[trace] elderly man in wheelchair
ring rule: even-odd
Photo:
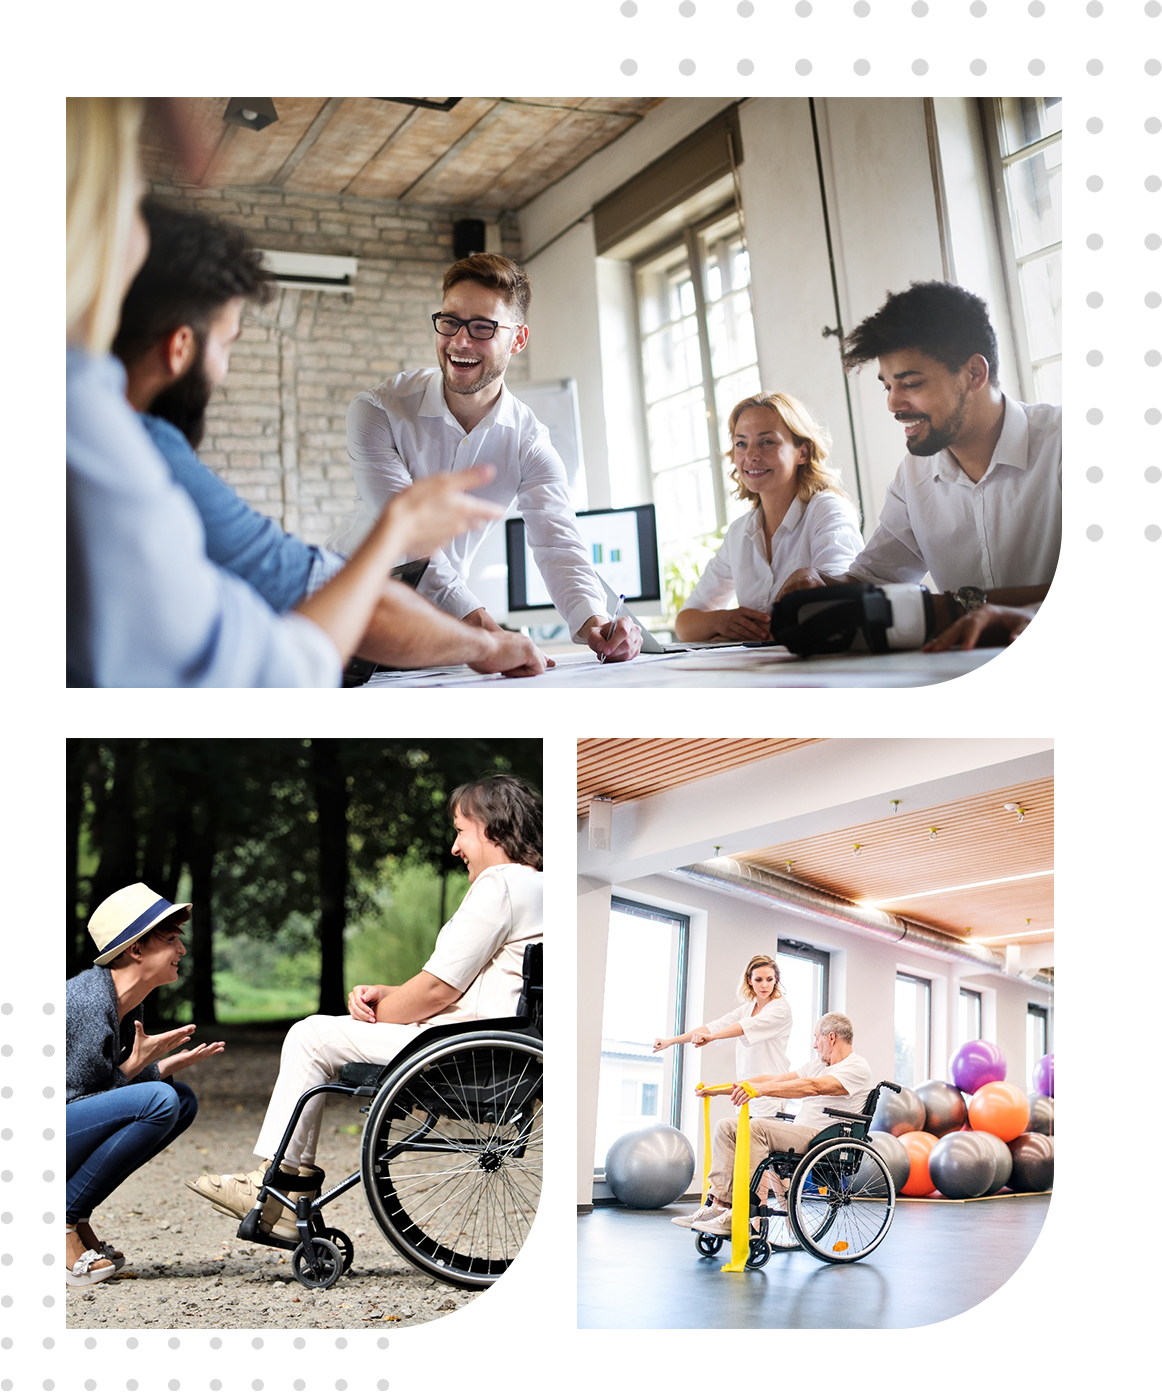
[[[470,886],[462,905],[441,931],[424,970],[400,985],[356,986],[348,996],[349,1017],[313,1016],[294,1025],[284,1040],[278,1076],[255,1147],[259,1167],[242,1175],[202,1175],[186,1184],[221,1213],[242,1220],[237,1234],[246,1240],[294,1251],[293,1273],[305,1285],[329,1287],[352,1264],[353,1246],[344,1233],[323,1226],[322,1207],[361,1181],[375,1219],[390,1241],[412,1262],[453,1285],[480,1286],[495,1280],[513,1259],[533,1218],[539,1193],[542,1120],[541,1051],[542,829],[539,799],[519,778],[496,774],[457,789],[449,802],[457,837],[451,850],[467,864]],[[360,1171],[323,1194],[324,1174],[315,1163],[325,1093],[370,1098]]]
[[[817,1058],[786,1074],[758,1076],[723,1087],[698,1089],[701,1097],[728,1091],[737,1107],[758,1096],[803,1100],[797,1116],[756,1117],[749,1123],[749,1193],[738,1200],[749,1202],[751,1216],[749,1267],[762,1266],[773,1251],[806,1247],[816,1258],[837,1263],[858,1260],[882,1240],[894,1212],[895,1192],[888,1169],[866,1137],[881,1087],[899,1090],[893,1082],[874,1085],[867,1060],[853,1050],[852,1022],[840,1013],[828,1013],[816,1023],[813,1044]],[[671,1220],[696,1232],[700,1253],[714,1256],[732,1232],[733,1177],[739,1122],[720,1120],[714,1130],[708,1192],[699,1211]]]

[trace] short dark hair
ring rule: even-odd
[[[509,258],[495,253],[475,253],[454,263],[446,272],[443,279],[442,292],[445,296],[454,285],[464,281],[477,283],[501,296],[522,324],[526,321],[531,299],[531,283],[526,271]]]
[[[488,840],[501,847],[511,861],[543,870],[541,797],[527,784],[513,775],[497,774],[463,784],[454,790],[449,801],[450,816],[460,812],[482,824]]]
[[[983,299],[962,287],[946,281],[913,282],[907,291],[890,294],[881,309],[860,323],[844,341],[844,365],[847,370],[888,353],[911,349],[919,351],[955,372],[977,353],[988,362],[990,382],[998,381],[998,342]]]
[[[239,297],[262,302],[269,296],[269,274],[262,268],[261,257],[244,230],[190,211],[174,209],[147,198],[141,206],[150,234],[150,253],[126,295],[113,351],[129,366],[141,359],[156,343],[183,326],[191,326],[201,345],[210,319],[230,300]]]

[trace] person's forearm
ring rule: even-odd
[[[711,641],[720,635],[720,610],[681,609],[675,619],[675,634],[680,641],[689,642],[702,642]]]
[[[391,580],[380,598],[356,650],[358,657],[390,666],[404,668],[487,661],[498,644],[490,631],[458,620],[445,613],[405,585]]]
[[[422,971],[378,1001],[376,1008],[376,1022],[407,1024],[425,1021],[445,1010],[459,998],[461,993],[430,973]]]
[[[317,624],[332,640],[339,652],[341,661],[346,662],[354,653],[384,592],[385,577],[391,566],[402,558],[407,548],[388,511],[378,519],[372,531],[343,570],[316,593],[296,606],[296,611]]]
[[[736,1022],[721,1029],[709,1033],[708,1038],[709,1041],[715,1041],[739,1037],[743,1035],[744,1031],[741,1023]]]
[[[990,604],[1012,607],[1021,607],[1040,602],[1047,596],[1049,585],[1027,586],[1008,587],[987,591],[987,597]]]

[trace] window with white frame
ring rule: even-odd
[[[996,174],[994,185],[1002,210],[1001,240],[1006,251],[1023,388],[1027,400],[1061,404],[1061,314],[1062,306],[1061,207],[1062,99],[1053,97],[996,98],[991,107],[991,132]]]
[[[1036,1065],[1045,1054],[1049,1052],[1049,1027],[1048,1008],[1030,1003],[1027,1007],[1026,1024],[1026,1088],[1031,1091],[1033,1086],[1033,1076]]]
[[[606,1153],[614,1140],[625,1133],[660,1121],[676,1125],[680,1119],[682,1048],[655,1055],[652,1044],[657,1036],[674,1037],[684,1032],[686,965],[689,918],[616,898],[611,904],[604,999],[594,1166],[597,1173],[603,1172]]]
[[[894,1081],[910,1088],[930,1078],[931,986],[928,980],[903,973],[897,973],[895,991],[895,1058]]]
[[[760,390],[751,305],[749,259],[737,212],[732,209],[686,228],[682,235],[638,262],[636,269],[646,434],[662,559],[672,561],[703,539],[719,531],[743,509],[729,494],[726,427],[734,403]]]
[[[776,954],[781,988],[792,1009],[793,1025],[787,1048],[791,1068],[813,1057],[812,1048],[814,1024],[829,1010],[829,954],[812,946],[792,940],[780,939]]]
[[[957,1046],[982,1037],[982,996],[980,992],[961,987],[958,996],[957,1034]]]

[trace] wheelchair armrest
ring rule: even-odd
[[[774,1114],[779,1119],[791,1122],[795,1121],[795,1115],[780,1111]]]
[[[341,1086],[355,1088],[355,1095],[374,1095],[378,1090],[379,1084],[388,1071],[388,1065],[361,1063],[347,1063],[340,1071],[338,1082]]]
[[[869,1122],[870,1118],[865,1113],[855,1114],[832,1108],[826,1107],[822,1109],[826,1115],[834,1117],[843,1120],[865,1123]]]

